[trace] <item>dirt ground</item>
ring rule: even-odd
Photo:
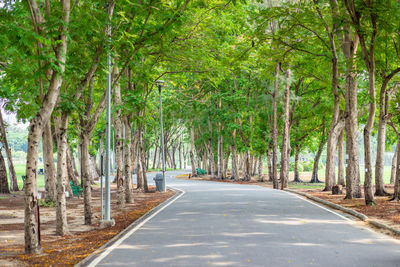
[[[97,249],[147,212],[174,195],[175,193],[170,190],[165,193],[155,192],[155,187],[150,187],[150,193],[145,193],[138,191],[134,191],[134,203],[128,204],[122,209],[116,209],[116,185],[111,185],[111,216],[116,222],[114,227],[103,229],[99,229],[100,219],[100,187],[93,187],[92,194],[93,204],[94,222],[91,226],[84,225],[83,206],[83,199],[75,197],[67,199],[67,216],[69,231],[68,235],[61,237],[55,235],[55,207],[46,208],[40,207],[41,237],[41,244],[43,253],[39,255],[28,255],[24,254],[24,200],[22,192],[12,195],[0,195],[0,266],[48,266],[52,265],[63,266],[73,266]]]
[[[309,194],[357,211],[366,215],[371,219],[377,220],[391,226],[400,231],[400,201],[389,201],[392,196],[380,197],[375,197],[376,205],[372,206],[366,206],[364,198],[352,199],[345,199],[345,188],[343,188],[343,194],[333,196],[331,191],[325,192],[322,191],[323,187],[321,184],[299,183],[289,183],[289,188],[291,189]],[[233,183],[257,185],[265,187],[272,188],[272,182],[258,182],[256,177],[252,177],[252,181],[236,181],[227,179],[223,180],[215,179],[211,179],[210,176],[203,176],[201,177],[196,177],[190,178],[196,180],[206,180],[211,181]],[[385,187],[388,193],[393,194],[394,189],[394,185],[386,185]],[[188,175],[183,175],[176,177],[182,179],[188,179]],[[309,180],[310,177],[303,176],[305,177],[299,177],[303,180]],[[393,234],[385,230],[379,231],[391,235]],[[289,176],[290,180],[292,180],[293,176]],[[400,237],[396,235],[396,239],[400,239]],[[264,179],[267,179],[266,175]]]

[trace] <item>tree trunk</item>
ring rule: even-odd
[[[344,173],[345,169],[344,162],[344,157],[343,153],[344,149],[344,130],[343,128],[339,136],[338,145],[338,184],[344,186],[345,184],[345,178]]]
[[[57,69],[53,71],[50,81],[46,96],[43,99],[43,103],[39,110],[34,116],[30,122],[28,138],[28,147],[26,168],[25,193],[24,210],[25,216],[24,221],[25,243],[25,252],[28,254],[41,252],[38,221],[37,180],[37,172],[38,148],[43,129],[50,117],[59,95],[63,77],[62,75],[65,69],[65,65],[67,52],[67,35],[69,22],[70,6],[70,0],[64,0],[62,3],[62,13],[63,19],[62,28],[59,35],[59,42],[55,53]],[[29,1],[33,24],[42,20],[39,11],[38,3],[35,0]]]
[[[253,168],[254,166],[254,160],[255,162],[254,158],[254,154],[253,153],[249,153],[250,157],[249,158],[250,174],[251,178],[254,174]]]
[[[195,161],[194,154],[195,145],[194,142],[194,136],[193,121],[190,130],[190,139],[191,143],[190,148],[190,159],[191,163],[192,177],[197,176]]]
[[[117,207],[121,208],[125,207],[125,192],[123,176],[123,163],[124,143],[123,134],[122,109],[117,108],[114,113],[113,120],[115,136],[115,145],[116,167],[116,175],[115,179],[117,183]],[[120,83],[116,82],[114,86],[114,105],[118,106],[122,104],[121,94]],[[114,64],[113,71],[113,75],[119,75],[119,71],[118,67]]]
[[[72,169],[75,175],[76,176],[78,177],[79,176],[79,172],[78,172],[75,159],[74,154],[74,153],[71,147],[69,145],[68,154],[69,156]]]
[[[397,153],[396,160],[396,172],[395,170],[396,175],[394,187],[394,194],[392,199],[390,200],[396,200],[396,201],[400,200],[400,158],[398,155],[400,151],[400,140],[399,138],[397,143],[396,150],[396,155]]]
[[[223,137],[221,131],[220,134],[218,138],[218,173],[218,179],[223,179],[225,178],[223,173],[224,163],[224,159],[223,154],[224,156],[223,149]]]
[[[398,154],[398,150],[396,149],[392,159],[391,172],[390,184],[394,184],[395,183],[396,171],[396,166]]]
[[[345,120],[343,119],[338,119],[335,125],[331,125],[330,131],[328,135],[327,146],[327,155],[325,173],[325,186],[324,191],[330,191],[332,190],[332,186],[335,184],[336,180],[335,170],[336,166],[336,155],[337,145],[339,138],[340,135],[343,131],[345,124]],[[339,109],[338,112],[339,114]]]
[[[49,120],[45,125],[42,138],[43,142],[42,144],[43,146],[44,173],[45,179],[45,188],[46,196],[45,196],[47,200],[56,201],[56,192],[55,173],[56,175],[55,169],[53,153],[53,142],[50,122]]]
[[[312,173],[312,177],[310,183],[321,183],[321,182],[318,178],[318,170],[319,162],[324,146],[327,141],[324,136],[325,133],[323,133],[322,136],[319,146],[318,150],[314,159],[313,169]]]
[[[91,189],[90,184],[91,186],[90,171],[90,165],[89,142],[89,134],[82,132],[80,137],[81,143],[81,175],[83,184],[84,208],[84,225],[88,225],[92,224],[92,206],[91,199],[92,201],[91,193]]]
[[[294,182],[302,182],[300,178],[298,166],[299,160],[300,148],[301,147],[297,146],[295,148],[295,158],[294,175]]]
[[[267,151],[267,158],[268,174],[268,181],[272,181],[273,174],[272,159],[272,154],[271,143],[270,143],[268,148]]]
[[[143,129],[141,124],[139,127],[138,146],[138,175],[139,173],[139,168],[140,170],[141,177],[140,180],[142,181],[142,185],[141,185],[144,191],[145,192],[149,192],[147,180],[145,161],[144,151],[143,146]]]
[[[370,62],[369,73],[369,97],[371,97],[369,105],[368,116],[367,122],[364,128],[364,133],[363,131],[364,139],[364,160],[365,168],[364,189],[365,199],[366,205],[374,205],[375,203],[373,190],[372,179],[372,171],[371,146],[371,132],[374,124],[376,109],[376,104],[375,75],[375,71],[374,62]],[[376,194],[380,195],[385,193],[383,179],[377,179],[376,182]],[[384,149],[379,147],[380,146],[379,137],[382,139],[382,131],[380,137],[378,131],[378,156],[379,154],[379,149]],[[381,131],[383,129],[378,129]],[[376,167],[379,169],[379,166]]]
[[[132,171],[131,164],[132,166],[131,157],[131,152],[132,140],[131,138],[132,134],[131,125],[129,121],[129,118],[125,118],[125,137],[124,142],[125,140],[125,147],[124,152],[125,154],[124,159],[125,169],[124,167],[125,175],[125,199],[126,203],[132,203],[134,202],[133,195],[132,175]]]
[[[345,119],[339,119],[340,111],[340,98],[336,93],[336,89],[333,89],[334,93],[334,109],[329,131],[328,133],[327,148],[327,154],[325,172],[325,191],[331,191],[336,177],[335,173],[336,163],[336,152],[337,148],[338,138],[343,129],[345,125]],[[336,84],[331,86],[337,86]]]
[[[230,152],[228,149],[227,154],[224,160],[223,175],[224,178],[227,178],[228,166],[230,156]]]
[[[258,173],[258,181],[263,182],[264,182],[263,166],[263,155],[260,155],[258,158],[258,167],[257,165]]]
[[[79,180],[77,176],[73,167],[73,163],[72,152],[71,148],[67,145],[68,147],[66,155],[67,165],[67,176],[66,183],[70,181],[68,180],[72,180],[74,184],[75,185],[79,185]],[[68,189],[68,184],[67,187]]]
[[[375,194],[377,196],[383,196],[388,195],[387,191],[385,190],[384,183],[384,159],[385,145],[386,131],[386,127],[387,123],[385,117],[385,109],[381,104],[381,109],[380,111],[378,131],[377,144],[377,151],[375,169],[375,185],[376,189]]]
[[[289,146],[289,139],[290,131],[289,126],[290,92],[290,83],[291,71],[287,69],[286,76],[285,96],[284,115],[284,126],[282,138],[281,162],[280,178],[281,182],[281,190],[282,190],[288,187],[289,163],[289,156],[288,152]]]
[[[68,114],[63,112],[61,116],[58,133],[57,141],[58,145],[57,164],[57,181],[56,188],[57,192],[56,211],[56,234],[62,236],[66,235],[68,232],[67,220],[66,203],[65,193],[66,185],[66,174],[68,173],[67,162],[67,158],[68,148],[67,141],[68,119]]]
[[[182,154],[182,140],[181,142],[180,140],[178,149],[179,159],[179,169],[181,170],[183,169]]]
[[[245,181],[249,181],[251,180],[250,169],[251,168],[250,163],[250,157],[248,149],[245,153],[244,151],[243,164],[243,180]]]
[[[136,159],[136,164],[137,168],[136,172],[137,180],[137,189],[141,191],[144,191],[143,177],[142,172],[141,160],[139,159],[141,158],[140,151],[139,141],[138,139],[137,145],[137,149],[136,154],[137,152]]]
[[[358,34],[352,34],[350,27],[345,25],[344,34],[344,39],[342,43],[342,47],[346,60],[346,82],[345,87],[346,91],[345,100],[345,113],[346,145],[346,199],[358,198],[361,197],[360,172],[359,169],[358,140],[358,124],[357,91],[356,64],[355,59],[358,46]]]
[[[273,187],[274,189],[278,189],[279,187],[277,169],[278,165],[277,158],[278,157],[277,152],[278,148],[277,141],[278,132],[277,119],[277,106],[279,90],[279,80],[280,64],[278,61],[276,65],[275,76],[274,86],[273,103],[273,119],[272,140],[272,144],[273,149],[272,154],[272,175]]]
[[[8,183],[7,172],[4,158],[2,154],[2,152],[0,149],[0,193],[5,194],[9,194],[10,192]]]
[[[238,161],[236,145],[235,141],[233,141],[233,143],[231,147],[232,159],[232,174],[231,179],[236,180],[240,179],[239,178]]]
[[[2,139],[1,142],[4,146],[7,158],[9,171],[10,176],[11,188],[12,191],[19,191],[18,185],[17,178],[13,162],[12,157],[11,149],[9,147],[6,135],[6,131],[3,119],[1,109],[0,112],[0,131]]]
[[[154,154],[153,156],[152,169],[155,169],[156,167],[156,161],[157,157],[158,145],[155,145]]]

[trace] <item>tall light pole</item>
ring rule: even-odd
[[[158,87],[159,91],[160,110],[160,131],[161,137],[160,135],[161,142],[162,160],[162,170],[163,182],[163,186],[162,191],[164,192],[166,191],[165,174],[165,153],[164,142],[163,127],[163,123],[162,104],[162,99],[161,92],[164,81],[162,80],[157,80],[156,83]]]
[[[108,20],[108,32],[107,30],[108,38],[107,66],[106,68],[107,72],[107,76],[106,99],[106,146],[105,169],[105,207],[104,218],[101,223],[101,227],[107,227],[113,225],[115,223],[110,217],[110,163],[111,161],[110,156],[111,122],[111,63],[111,55],[110,51],[111,45],[111,24]]]

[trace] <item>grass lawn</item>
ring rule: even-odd
[[[23,187],[23,185],[22,176],[25,175],[26,169],[26,163],[14,163],[14,167],[16,172],[18,184],[18,186],[21,190]],[[37,180],[38,178],[37,184],[38,188],[45,188],[44,175],[37,175]],[[39,163],[38,165],[38,169],[42,169],[44,168],[43,163]],[[7,166],[7,171],[9,182],[9,186],[10,184],[10,180],[8,168],[8,164],[6,164]]]

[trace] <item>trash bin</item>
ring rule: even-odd
[[[156,185],[156,191],[158,191],[163,192],[164,186],[164,182],[163,175],[161,174],[156,174],[155,178],[153,180],[155,181]]]

